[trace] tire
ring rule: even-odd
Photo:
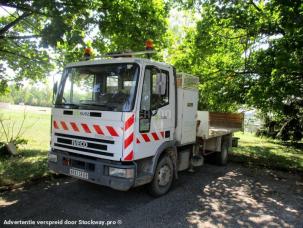
[[[167,193],[170,189],[172,185],[174,177],[174,171],[172,159],[168,156],[166,155],[162,157],[159,159],[155,172],[152,182],[148,185],[148,191],[152,196],[157,197],[161,196]]]
[[[216,154],[216,162],[218,165],[222,165],[223,166],[227,164],[228,160],[228,148],[229,150],[228,144],[227,142],[223,142],[221,146],[221,152],[217,153]]]

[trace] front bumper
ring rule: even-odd
[[[95,158],[91,158],[84,156],[79,156],[79,155],[59,150],[53,150],[49,153],[52,155],[57,155],[57,163],[49,160],[48,163],[49,169],[57,173],[58,173],[70,176],[70,168],[81,170],[88,173],[88,179],[84,179],[84,180],[101,185],[110,187],[117,190],[126,191],[133,187],[135,182],[136,168],[135,164],[129,164],[125,165],[120,162],[117,162]],[[109,167],[112,167],[124,169],[134,169],[135,174],[133,178],[122,178],[113,176],[109,176]]]

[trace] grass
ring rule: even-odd
[[[21,138],[28,140],[27,144],[19,147],[18,151],[18,155],[9,158],[5,157],[0,157],[0,186],[19,184],[27,181],[45,176],[49,174],[47,166],[47,153],[49,148],[50,134],[50,114],[36,111],[26,111],[26,117],[23,128],[25,131]],[[18,110],[0,109],[0,114],[6,119],[11,119],[10,121],[6,121],[6,125],[11,121],[15,122],[15,129],[18,129],[21,124],[23,118],[24,112],[22,109]]]
[[[252,166],[259,166],[286,171],[296,171],[303,172],[303,143],[291,144],[293,143],[285,143],[278,141],[265,138],[256,137],[256,136],[250,133],[236,133],[235,136],[239,138],[239,146],[232,149],[231,160],[237,162],[243,163]]]

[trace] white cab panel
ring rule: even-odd
[[[62,109],[57,108],[52,108],[52,148],[64,151],[100,158],[119,161],[122,156],[123,134],[123,129],[122,112],[113,112],[93,110]],[[95,115],[99,113],[100,117],[92,116],[93,113]]]
[[[177,99],[178,103],[177,107],[178,121],[176,132],[176,138],[178,145],[184,145],[188,144],[193,143],[196,141],[196,119],[198,100],[198,91],[196,90],[178,88],[177,91]]]

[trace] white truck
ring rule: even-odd
[[[207,155],[213,156],[219,164],[227,164],[228,149],[231,145],[233,132],[242,128],[243,120],[242,115],[236,114],[229,114],[211,113],[204,111],[197,111],[198,103],[198,78],[187,74],[178,74],[173,66],[143,58],[136,58],[128,54],[109,58],[98,59],[78,62],[67,65],[58,84],[54,85],[54,104],[52,111],[51,148],[48,157],[48,164],[50,169],[55,172],[71,176],[115,189],[125,191],[137,186],[148,184],[148,188],[151,194],[158,196],[165,194],[170,188],[174,179],[178,178],[178,171],[189,169],[203,164],[203,157]]]

